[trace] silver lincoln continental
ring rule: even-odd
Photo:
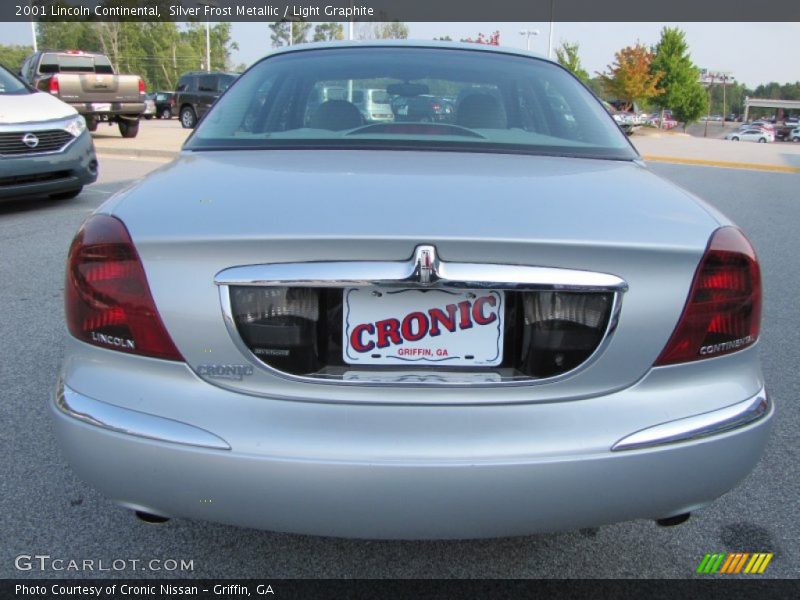
[[[704,202],[651,173],[599,100],[562,66],[528,53],[469,44],[365,42],[294,46],[264,58],[239,78],[202,120],[175,161],[107,201],[81,225],[68,254],[66,273],[67,351],[51,402],[57,437],[74,472],[109,498],[149,520],[184,517],[285,532],[366,538],[473,538],[572,529],[640,518],[676,525],[738,484],[756,466],[767,440],[774,409],[765,391],[757,350],[762,297],[759,266],[752,246],[740,229]],[[369,120],[353,101],[366,90],[380,90],[392,118]]]

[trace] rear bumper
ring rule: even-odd
[[[253,398],[215,388],[198,380],[185,388],[186,399],[176,396],[180,379],[194,377],[183,365],[136,359],[162,382],[160,400],[166,405],[185,400],[196,408],[181,418],[167,412],[155,415],[143,399],[151,385],[133,391],[140,399],[135,408],[104,403],[60,383],[51,404],[57,436],[70,464],[80,477],[123,506],[166,516],[180,516],[277,531],[362,538],[464,538],[504,536],[573,529],[639,518],[662,518],[694,510],[728,492],[756,466],[766,444],[774,410],[763,389],[711,411],[667,419],[668,410],[658,410],[664,421],[621,434],[592,416],[592,403],[604,411],[611,405],[647,401],[647,378],[635,386],[644,396],[628,391],[583,401],[513,406],[343,406]],[[657,376],[649,391],[650,402],[659,403]],[[519,423],[529,423],[529,439],[518,438]],[[707,397],[714,391],[700,386],[695,393]],[[222,406],[205,411],[208,399]],[[627,450],[611,449],[628,439]],[[119,390],[127,389],[126,382],[118,379]]]
[[[75,190],[96,181],[98,174],[98,165],[92,138],[88,132],[83,132],[80,136],[68,145],[63,151],[39,155],[11,156],[0,159],[0,200],[13,199],[30,196],[39,196]]]
[[[144,102],[111,102],[109,111],[98,111],[95,107],[96,103],[72,103],[68,103],[82,115],[92,115],[98,117],[104,117],[111,118],[120,116],[133,117],[137,117],[145,113],[146,107]]]

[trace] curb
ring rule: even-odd
[[[95,146],[95,150],[98,155],[102,155],[125,156],[131,158],[140,158],[144,159],[155,158],[165,158],[172,159],[178,156],[179,151],[160,150],[152,149],[120,148],[112,148]]]
[[[719,161],[700,159],[647,155],[641,157],[646,161],[694,165],[717,167],[747,170],[755,170],[796,174],[800,174],[800,167],[739,162]]]
[[[754,170],[795,174],[800,174],[800,167],[740,162],[723,161],[652,155],[641,155],[644,161],[706,166],[747,170]],[[131,158],[147,159],[158,158],[174,159],[179,155],[179,151],[175,151],[151,149],[139,149],[96,147],[96,153],[100,155],[123,156]]]

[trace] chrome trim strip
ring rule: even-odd
[[[612,446],[611,451],[621,451],[646,448],[679,442],[695,440],[715,435],[743,427],[763,418],[773,408],[764,388],[758,394],[749,399],[719,410],[668,422],[641,430],[623,438]]]
[[[255,369],[291,381],[309,383],[376,387],[401,385],[405,387],[492,387],[548,384],[571,377],[592,365],[607,347],[618,325],[623,293],[629,288],[624,280],[614,275],[567,269],[511,265],[443,262],[431,245],[419,245],[410,260],[405,262],[373,261],[279,263],[234,267],[221,271],[214,279],[218,287],[223,320],[235,346]],[[613,292],[613,297],[608,324],[602,339],[592,354],[574,369],[549,378],[478,382],[466,378],[463,383],[448,381],[410,382],[346,381],[342,379],[293,375],[274,368],[257,358],[243,341],[236,326],[231,304],[229,287],[233,285],[246,286],[373,287],[381,286],[400,287],[483,289],[497,289],[523,291],[560,291]],[[421,283],[421,266],[426,264],[424,253],[429,253],[431,260],[431,273],[424,276],[429,283]],[[238,390],[219,381],[211,381],[198,374],[203,379],[226,389]]]
[[[219,437],[205,430],[174,420],[115,406],[77,393],[59,380],[55,397],[55,405],[61,412],[82,422],[116,432],[159,441],[224,450],[231,450],[230,445]]]
[[[411,287],[417,286],[449,288],[546,291],[623,292],[627,290],[627,283],[616,275],[569,269],[499,264],[446,262],[434,255],[431,273],[425,273],[426,283],[420,281],[420,258],[431,246],[419,246],[410,260],[401,262],[385,261],[358,261],[279,263],[233,267],[216,274],[215,283],[219,286],[284,286],[289,285],[315,287]]]

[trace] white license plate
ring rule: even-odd
[[[92,109],[96,112],[109,112],[111,109],[111,104],[109,103],[93,103],[92,105]]]
[[[349,365],[466,366],[497,366],[502,362],[504,331],[504,295],[503,291],[467,290],[346,288],[343,294],[343,361]]]

